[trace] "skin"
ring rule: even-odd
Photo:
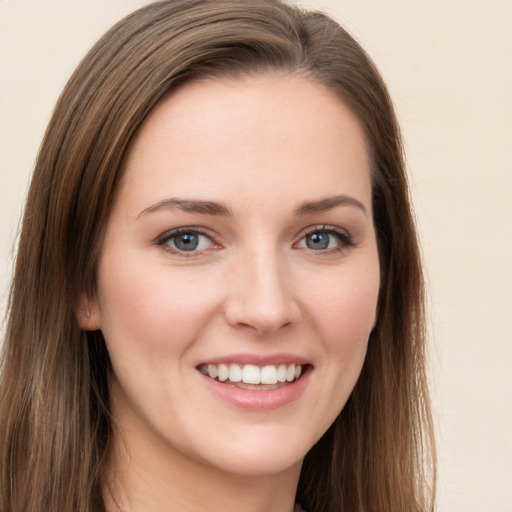
[[[379,267],[371,204],[370,166],[363,133],[357,119],[331,91],[304,77],[271,74],[228,82],[213,80],[197,81],[173,92],[157,105],[138,132],[126,156],[122,178],[107,228],[98,268],[97,296],[82,298],[88,313],[78,320],[84,329],[102,329],[114,368],[111,384],[114,447],[104,475],[108,510],[138,511],[241,510],[256,512],[291,512],[303,457],[339,414],[355,385],[365,357],[368,337],[374,325],[379,287]],[[219,398],[207,385],[197,366],[211,358],[221,359],[240,353],[261,356],[286,354],[307,360],[310,370],[302,393],[284,406],[262,410],[245,410]],[[170,198],[221,203],[231,215],[191,211],[164,202]],[[179,228],[201,229],[199,250],[179,251],[171,231]],[[309,247],[314,232],[328,239],[328,248]],[[316,203],[317,208],[303,208],[301,215],[296,212],[304,202]],[[342,194],[345,201],[318,202]]]

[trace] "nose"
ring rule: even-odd
[[[275,250],[258,250],[249,254],[242,255],[232,268],[228,278],[227,295],[225,306],[225,315],[228,323],[237,328],[245,328],[261,336],[272,334],[283,328],[294,324],[300,318],[300,309],[293,293],[293,280],[285,262]]]

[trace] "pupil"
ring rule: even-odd
[[[306,242],[308,248],[313,249],[324,249],[328,248],[329,244],[329,235],[326,233],[313,233],[307,237]]]
[[[194,234],[183,234],[176,238],[174,242],[176,247],[180,250],[187,251],[191,251],[196,249],[198,245],[198,235]]]

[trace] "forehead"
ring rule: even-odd
[[[211,79],[191,82],[172,92],[155,107],[138,131],[126,155],[121,190],[131,185],[140,196],[147,189],[160,189],[162,194],[177,193],[199,197],[215,192],[230,196],[234,190],[243,195],[260,191],[264,194],[294,192],[301,194],[332,191],[367,196],[370,188],[370,166],[363,132],[357,118],[331,90],[312,80],[299,76],[268,75],[225,81]]]

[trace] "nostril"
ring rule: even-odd
[[[234,325],[235,328],[251,331],[258,336],[262,337],[270,335],[280,330],[288,328],[292,325],[292,322],[286,322],[282,324],[275,322],[270,322],[255,321],[251,324],[246,322],[240,322]]]

